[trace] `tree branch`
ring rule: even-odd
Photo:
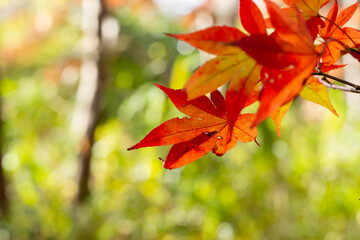
[[[104,0],[82,0],[82,21],[83,43],[90,41],[98,44],[90,48],[87,44],[83,44],[83,59],[80,74],[80,81],[77,94],[76,105],[73,117],[73,129],[81,133],[81,148],[79,156],[79,169],[78,190],[75,203],[81,204],[88,198],[90,193],[89,184],[91,176],[91,168],[92,150],[94,143],[94,133],[97,126],[101,110],[100,102],[102,97],[105,78],[104,73],[104,59],[101,53],[102,36],[101,35],[101,23],[105,15]]]
[[[315,72],[311,74],[317,76],[323,76],[323,77],[332,79],[336,81],[352,87],[356,90],[360,90],[360,86],[355,84],[342,79],[336,77],[322,72],[320,70],[319,72]]]
[[[345,92],[360,93],[360,90],[357,90],[351,87],[348,87],[336,85],[325,80],[320,79],[320,80],[327,88],[331,88],[337,90],[343,91]]]
[[[7,178],[6,178],[2,163],[3,163],[4,143],[4,129],[3,112],[2,107],[3,105],[2,100],[2,96],[0,96],[0,220],[4,220],[9,211],[9,202],[7,190]],[[2,82],[0,82],[1,88],[2,86]],[[2,68],[0,69],[1,73],[0,74],[2,73]],[[0,78],[1,79],[2,75]]]

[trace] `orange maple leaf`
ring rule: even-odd
[[[336,0],[335,0],[334,4],[325,19],[325,26],[319,30],[319,34],[326,42],[319,45],[317,49],[319,53],[323,53],[322,58],[323,65],[327,66],[332,65],[340,58],[342,51],[355,47],[360,44],[360,31],[356,29],[349,27],[343,27],[350,19],[359,7],[359,3],[358,1],[352,5],[342,11],[338,15],[338,5]]]
[[[186,93],[181,90],[175,90],[156,84],[155,85],[166,93],[178,110],[192,117],[189,118],[173,118],[163,123],[151,131],[137,144],[129,148],[128,150],[138,149],[139,148],[174,144],[164,162],[164,168],[171,169],[181,167],[198,159],[207,153],[212,150],[216,155],[221,156],[236,145],[237,141],[244,142],[249,142],[255,140],[257,133],[256,128],[251,128],[256,114],[245,114],[239,115],[236,122],[230,139],[228,139],[228,133],[229,129],[226,114],[225,100],[221,93],[217,90],[211,93],[211,100],[204,95],[188,102]]]
[[[186,34],[174,34],[166,33],[166,35],[170,36],[182,41],[186,42],[194,47],[211,54],[218,55],[218,56],[232,54],[241,52],[241,49],[234,46],[228,45],[225,43],[233,42],[238,40],[246,36],[243,32],[236,28],[227,26],[214,26],[206,29]]]
[[[290,8],[285,9],[285,11],[287,11],[289,15],[296,16],[296,10],[294,9],[299,9],[302,13],[304,17],[306,20],[310,18],[318,15],[319,13],[320,8],[322,7],[331,1],[332,0],[283,0]]]
[[[268,117],[283,105],[290,101],[299,94],[303,87],[303,83],[312,73],[317,62],[318,55],[313,44],[312,37],[300,12],[297,12],[297,21],[292,20],[285,10],[281,9],[271,1],[265,0],[272,24],[275,28],[275,32],[269,36],[262,34],[253,35],[245,37],[238,41],[238,45],[259,63],[265,65],[262,69],[262,76],[263,88],[259,96],[260,104],[255,122],[255,126]]]

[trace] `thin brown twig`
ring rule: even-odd
[[[345,92],[360,93],[360,90],[357,90],[351,87],[341,86],[330,83],[324,80],[320,79],[320,80],[327,88],[331,88],[337,90],[343,91]]]
[[[353,83],[347,81],[336,77],[325,73],[320,71],[312,73],[312,75],[319,76],[321,76],[332,79],[336,81],[352,87],[356,90],[360,90],[360,85],[357,85]]]

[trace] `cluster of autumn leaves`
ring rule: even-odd
[[[239,12],[242,25],[247,34],[236,28],[227,26],[217,26],[187,34],[167,34],[170,36],[186,42],[199,49],[217,56],[206,62],[196,70],[181,90],[174,90],[155,84],[159,88],[166,93],[177,109],[190,117],[170,119],[154,129],[137,144],[127,150],[147,147],[173,144],[164,163],[164,167],[170,169],[178,168],[196,160],[211,151],[219,156],[235,146],[237,141],[244,142],[256,141],[257,131],[255,127],[269,116],[273,119],[280,136],[280,123],[295,97],[300,96],[326,107],[337,115],[329,99],[326,88],[320,80],[312,75],[317,72],[325,73],[331,70],[344,67],[346,65],[335,65],[336,61],[344,54],[349,53],[359,60],[360,30],[344,26],[359,7],[358,1],[338,14],[338,5],[336,0],[326,17],[320,15],[319,9],[331,1],[329,0],[283,0],[289,7],[281,8],[269,0],[264,0],[269,14],[269,19],[265,19],[256,4],[249,0],[240,0],[240,8]],[[251,114],[241,114],[242,110],[255,102],[259,102],[258,112]],[[217,89],[228,82],[225,98]],[[314,41],[321,42],[316,47]],[[210,92],[210,99],[206,96]]]

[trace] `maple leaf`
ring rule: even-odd
[[[251,128],[256,114],[245,114],[239,115],[235,124],[231,138],[228,140],[228,133],[229,129],[226,114],[226,104],[224,98],[221,93],[217,90],[211,93],[211,99],[204,96],[188,101],[186,93],[181,90],[175,90],[156,84],[155,85],[166,93],[178,110],[192,117],[190,118],[173,118],[163,123],[151,131],[137,144],[127,150],[139,149],[137,148],[174,144],[169,153],[164,163],[164,167],[168,169],[174,169],[185,165],[198,159],[211,151],[220,157],[222,155],[236,145],[237,141],[244,142],[249,142],[255,140],[257,133],[256,128]]]
[[[216,57],[206,62],[197,69],[183,87],[186,92],[189,100],[191,100],[215,90],[219,87],[232,80],[238,78],[243,78],[247,76],[256,63],[253,59],[243,52],[236,54]]]
[[[300,10],[306,22],[306,23],[310,32],[313,37],[314,41],[318,33],[318,30],[319,26],[324,27],[324,22],[321,18],[319,12],[320,8],[322,7],[331,1],[332,0],[314,0],[316,1],[310,0],[284,0],[284,1],[289,7],[283,9],[292,19],[296,21],[297,12]],[[269,28],[273,28],[272,24],[270,20],[271,19],[266,19],[266,26]]]
[[[193,44],[199,42],[207,41],[214,30],[207,29],[186,35],[186,39],[182,36],[176,35],[177,38],[197,46],[199,49],[214,53],[221,56],[216,57],[206,62],[196,70],[184,86],[189,101],[212,91],[230,81],[226,97],[229,128],[229,139],[232,134],[233,128],[238,116],[241,111],[249,102],[249,98],[259,80],[261,66],[256,64],[257,63],[237,46],[235,50],[232,43],[245,37],[245,34],[239,34],[238,38],[219,35],[226,34],[224,27],[217,27],[218,37],[211,37],[212,44],[216,44],[217,48],[215,52],[207,50],[208,43],[205,43],[205,47],[200,44]],[[251,34],[266,34],[266,28],[264,19],[258,7],[250,0],[241,0],[239,10],[241,21],[245,29]],[[228,48],[231,47],[233,54],[223,54],[224,52],[229,53]],[[232,29],[231,31],[238,32]]]
[[[316,64],[318,57],[313,44],[312,37],[300,12],[297,12],[297,21],[292,20],[290,16],[282,9],[270,1],[265,0],[272,24],[275,28],[275,32],[269,36],[262,34],[258,34],[245,37],[237,42],[238,46],[240,47],[260,64],[263,64],[262,75],[263,88],[260,94],[260,104],[255,122],[255,126],[268,117],[283,105],[292,100],[302,90],[304,81],[310,76]]]
[[[360,44],[360,31],[356,29],[350,27],[346,27],[342,28],[350,19],[358,8],[360,3],[358,1],[352,5],[342,11],[338,15],[338,4],[336,0],[333,5],[333,6],[326,17],[325,26],[319,30],[319,34],[326,42],[319,45],[317,49],[321,53],[323,52],[322,56],[322,60],[323,64],[328,65],[332,65],[340,58],[342,51],[346,50],[346,49],[355,47]]]
[[[214,26],[206,29],[186,34],[174,34],[166,33],[166,35],[170,36],[182,41],[186,42],[194,47],[204,51],[218,56],[223,55],[232,54],[241,52],[241,50],[237,47],[226,44],[227,43],[236,41],[246,36],[243,32],[236,28],[227,26]]]
[[[318,104],[327,108],[338,117],[340,117],[339,116],[331,103],[327,90],[323,83],[322,83],[315,77],[310,77],[306,82],[303,89],[300,93],[300,96],[308,100]]]
[[[257,64],[252,66],[247,66],[247,74],[243,76],[238,75],[237,77],[232,80],[228,86],[226,93],[226,99],[227,115],[229,127],[229,135],[231,135],[233,127],[236,121],[238,116],[242,110],[244,108],[250,105],[256,101],[258,101],[259,93],[259,87],[258,85],[260,77],[260,73],[262,66]]]
[[[315,41],[317,37],[319,32],[319,28],[323,28],[325,26],[325,22],[319,17],[315,16],[316,17],[312,17],[306,21],[306,24],[311,36],[312,36],[312,40]]]
[[[325,72],[325,73],[330,71],[333,70],[342,68],[346,66],[348,64],[339,65],[335,65],[335,64],[333,65],[321,65],[320,70],[321,72]]]
[[[233,43],[247,36],[238,30],[231,28],[227,28],[223,26],[211,28],[184,35],[169,35],[187,42],[200,49],[220,56],[208,61],[198,68],[184,86],[189,101],[210,92],[230,81],[230,85],[226,94],[226,100],[228,111],[226,111],[229,127],[228,136],[227,138],[230,142],[233,129],[238,116],[241,111],[251,100],[250,99],[255,87],[259,80],[261,67],[256,62]],[[240,0],[239,14],[244,28],[251,34],[266,34],[266,28],[264,19],[258,7],[250,0]],[[227,34],[227,30],[235,34],[237,36]],[[216,51],[213,50],[213,46],[216,46]]]
[[[178,110],[191,117],[187,118],[174,118],[166,121],[151,131],[138,143],[127,150],[153,146],[172,145],[163,166],[169,169],[181,167],[198,159],[211,151],[220,157],[236,145],[237,141],[244,142],[256,141],[257,130],[254,126],[270,116],[274,121],[279,138],[281,123],[296,96],[299,95],[308,100],[324,106],[338,116],[329,98],[325,85],[312,75],[330,76],[323,73],[346,65],[334,65],[335,61],[343,54],[349,53],[359,61],[360,31],[349,27],[341,28],[353,15],[359,4],[355,3],[338,14],[337,0],[326,17],[319,15],[319,9],[331,0],[283,0],[290,8],[282,9],[269,0],[264,0],[270,17],[269,21],[265,20],[256,4],[251,0],[240,0],[239,14],[242,24],[248,35],[233,27],[217,26],[187,34],[167,34],[167,35],[186,42],[199,49],[218,56],[206,62],[195,71],[181,90],[170,89],[160,85],[154,84],[166,93]],[[256,114],[241,114],[242,110],[257,101],[261,102]],[[217,88],[229,82],[225,99]],[[325,41],[315,50],[314,41],[319,34]],[[269,36],[266,29],[270,25],[274,30]],[[316,65],[320,74],[313,73]],[[211,92],[210,99],[204,95]]]
[[[265,34],[258,34],[245,37],[239,40],[236,44],[259,63],[272,68],[284,68],[292,64],[304,61],[305,57],[315,58],[317,57],[312,40],[312,38],[301,14],[297,11],[297,21],[292,20],[290,16],[282,9],[281,9],[275,4],[270,1],[265,0],[272,23],[275,28],[275,32],[269,36]]]
[[[319,11],[321,7],[322,7],[331,1],[332,0],[283,0],[290,8],[285,9],[290,16],[296,16],[296,10],[294,9],[298,9],[303,12],[302,13],[305,19],[308,19],[314,16],[315,16],[319,15]]]
[[[266,34],[266,26],[265,21],[261,13],[261,12],[257,6],[252,0],[240,0],[239,15],[240,16],[243,27],[251,34]]]
[[[242,78],[246,78],[251,72],[256,62],[246,54],[238,47],[231,44],[247,36],[238,29],[222,26],[218,26],[188,34],[167,34],[181,40],[186,42],[202,50],[219,56],[206,62],[196,70],[184,86],[186,92],[189,100],[191,100],[215,90],[219,87],[232,80]],[[261,13],[257,6],[250,0],[241,0],[239,11],[244,28],[250,33],[254,34],[259,33],[266,33],[265,23]]]
[[[259,88],[255,86],[259,83],[260,75],[261,65],[256,63],[256,61],[244,53],[243,54],[245,60],[238,66],[242,69],[232,78],[226,92],[226,104],[227,112],[226,110],[229,128],[227,140],[230,140],[238,116],[242,110],[242,109],[258,100]],[[240,0],[239,13],[243,27],[251,34],[266,34],[266,27],[265,22],[260,10],[252,0]]]

